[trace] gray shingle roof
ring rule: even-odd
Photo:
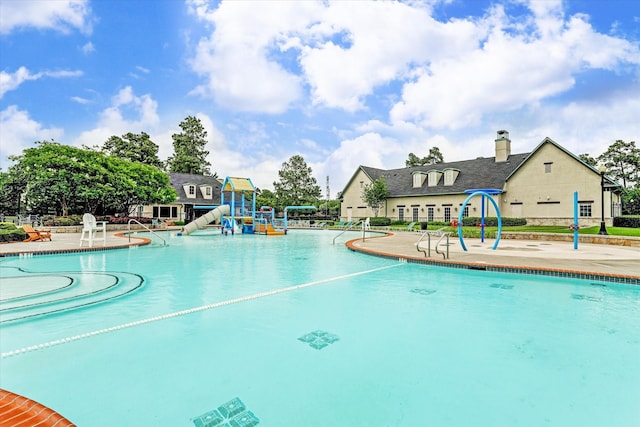
[[[169,173],[171,184],[179,195],[176,203],[199,205],[219,205],[221,201],[221,190],[222,184],[215,177],[183,173]],[[213,199],[206,199],[202,197],[199,187],[202,185],[212,185]],[[193,184],[197,186],[196,198],[187,198],[183,186],[187,184]]]
[[[397,169],[385,170],[362,166],[361,169],[374,181],[379,178],[383,177],[390,192],[390,197],[453,194],[463,194],[465,190],[483,188],[493,188],[502,189],[508,176],[521,164],[522,164],[531,153],[511,154],[506,162],[495,163],[495,157],[485,157],[469,160],[403,168]],[[459,173],[453,185],[445,186],[443,176],[439,181],[437,186],[429,187],[426,182],[419,188],[413,188],[413,172],[420,172],[427,173],[432,170],[442,171],[449,168],[458,169]]]

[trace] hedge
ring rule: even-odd
[[[373,226],[388,226],[392,223],[390,218],[382,217],[371,217],[370,220],[370,225]]]
[[[0,222],[0,243],[18,242],[26,239],[26,233],[22,228],[18,228],[15,224],[6,222]]]
[[[526,218],[516,218],[502,217],[502,226],[522,226],[526,225]],[[481,223],[482,220],[481,217],[464,217],[463,220],[463,226],[475,226]],[[498,222],[497,217],[484,217],[484,224],[487,226],[497,226]]]
[[[625,216],[614,217],[613,222],[613,226],[618,227],[636,228],[640,228],[640,215],[623,215]]]

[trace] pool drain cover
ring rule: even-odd
[[[317,330],[301,336],[298,340],[308,344],[312,348],[319,350],[339,340],[338,336],[321,330]]]
[[[260,421],[252,412],[247,410],[243,402],[237,397],[221,405],[216,409],[207,412],[197,417],[192,420],[196,427],[252,427],[257,425]]]

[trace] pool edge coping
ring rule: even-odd
[[[349,250],[373,256],[390,259],[403,260],[410,263],[430,265],[442,267],[486,271],[535,275],[592,280],[596,280],[614,283],[635,285],[640,286],[640,276],[621,274],[564,269],[524,266],[509,266],[501,264],[478,262],[444,260],[438,260],[375,250],[356,246],[355,243],[361,241],[361,237],[346,242],[345,245]],[[377,238],[390,237],[394,233],[386,232],[382,232],[383,234],[371,238]]]

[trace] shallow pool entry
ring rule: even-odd
[[[243,402],[237,397],[221,405],[216,409],[207,412],[191,420],[196,427],[252,427],[258,425],[260,421],[252,412],[248,410]]]

